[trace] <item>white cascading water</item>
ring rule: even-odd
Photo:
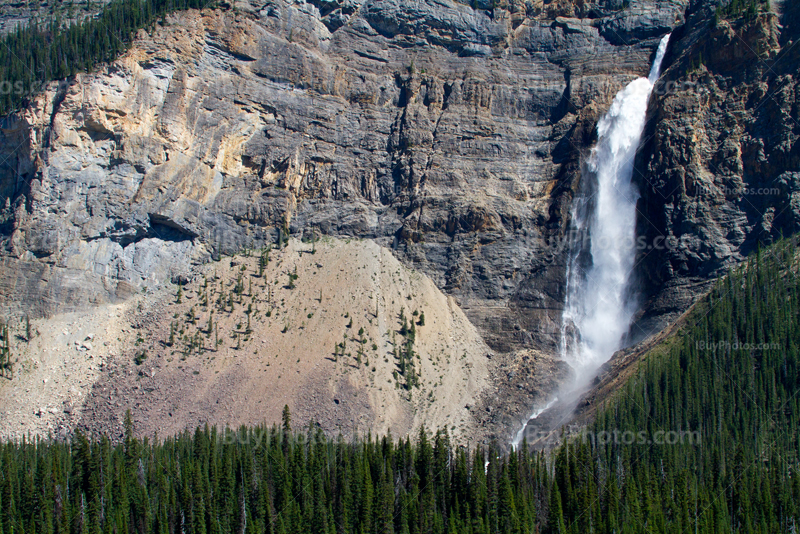
[[[657,79],[670,35],[661,40],[649,77],[635,80],[617,94],[609,110],[598,123],[598,141],[587,162],[584,175],[585,193],[575,198],[572,213],[572,249],[567,275],[567,295],[562,323],[562,355],[574,368],[579,377],[591,375],[620,348],[629,328],[636,305],[629,298],[628,282],[634,266],[635,252],[636,203],[640,195],[631,181],[635,156],[644,128],[648,102]]]
[[[617,94],[609,110],[598,123],[598,141],[585,165],[584,192],[575,198],[572,209],[572,222],[565,308],[562,319],[562,356],[575,370],[579,383],[588,378],[620,348],[628,331],[635,307],[628,297],[629,293],[628,281],[634,265],[635,249],[636,203],[640,195],[631,181],[635,155],[640,143],[645,124],[648,101],[658,78],[670,35],[661,40],[649,77],[635,80]],[[558,400],[554,398],[545,407],[534,410],[528,420],[534,419]],[[525,430],[524,425],[510,444],[516,448],[521,441]]]

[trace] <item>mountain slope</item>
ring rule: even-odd
[[[646,353],[628,380],[593,414],[593,422],[556,451],[556,478],[563,517],[557,518],[576,531],[682,532],[689,529],[701,532],[790,532],[798,519],[800,490],[800,362],[800,281],[798,277],[797,240],[789,240],[765,250],[723,279],[687,316],[682,328]]]
[[[590,144],[594,121],[622,85],[647,71],[658,38],[680,20],[682,2],[659,2],[656,14],[644,14],[653,2],[634,2],[628,11],[598,4],[597,18],[577,19],[575,10],[510,7],[486,11],[454,2],[236,2],[237,10],[176,13],[148,32],[140,32],[131,50],[113,64],[60,85],[53,84],[21,113],[5,119],[0,144],[6,163],[1,170],[5,269],[0,270],[0,293],[5,314],[40,316],[123,299],[133,288],[161,283],[210,256],[276,242],[283,225],[296,238],[313,233],[376,239],[456,298],[493,349],[502,352],[530,347],[545,348],[557,345],[565,251],[549,245],[564,233],[582,149]]]
[[[795,240],[770,249],[724,280],[690,315],[693,324],[649,353],[638,372],[602,410],[588,431],[555,449],[553,457],[531,453],[526,447],[505,456],[496,447],[453,447],[445,430],[432,437],[421,430],[415,440],[365,437],[348,440],[331,438],[312,426],[300,433],[290,411],[283,412],[283,428],[263,426],[231,430],[206,427],[162,440],[136,440],[133,421],[126,418],[124,440],[115,446],[105,438],[95,443],[79,433],[71,443],[53,441],[0,444],[0,496],[3,506],[0,530],[49,532],[81,531],[87,523],[104,530],[176,532],[330,532],[471,533],[658,532],[792,532],[800,517],[800,400],[800,370],[797,349],[800,342],[800,288]]]
[[[517,2],[484,3],[395,1],[335,2],[237,1],[224,9],[178,12],[139,32],[129,50],[106,66],[49,86],[22,111],[3,119],[0,134],[0,313],[13,325],[31,317],[42,332],[60,332],[67,317],[81,316],[93,324],[113,306],[123,306],[135,323],[139,296],[174,292],[171,283],[190,279],[213,259],[280,242],[288,234],[299,241],[322,235],[373,240],[455,300],[493,356],[492,365],[480,379],[490,382],[485,395],[465,402],[454,384],[452,413],[469,403],[481,436],[506,436],[567,372],[553,354],[558,343],[566,250],[556,245],[566,233],[571,198],[578,181],[582,150],[591,144],[594,122],[620,87],[648,70],[658,38],[680,22],[685,1],[635,1],[627,8],[616,2],[538,4]],[[38,418],[8,431],[56,429],[70,417],[62,417],[65,399],[70,410],[87,402],[90,374],[83,383],[68,380],[30,400]],[[141,390],[120,372],[120,397],[108,398],[118,385],[104,378],[97,427],[118,431],[121,406],[140,403]],[[91,351],[99,361],[132,360],[136,337],[119,336]],[[68,367],[94,373],[98,366],[82,352],[61,361],[50,353],[43,360],[60,375]],[[187,394],[176,429],[200,421]],[[28,384],[48,378],[31,367],[18,366]],[[229,413],[220,408],[212,421],[227,422]],[[60,341],[83,344],[71,330]],[[339,323],[320,324],[321,331],[336,331]],[[274,420],[281,403],[270,406],[269,419]],[[12,406],[14,421],[28,416]],[[51,326],[35,321],[56,316]],[[445,350],[462,348],[456,339]]]
[[[490,369],[498,362],[453,299],[442,294],[427,277],[404,268],[389,251],[367,241],[341,242],[327,239],[312,244],[288,241],[285,248],[224,258],[206,265],[189,280],[169,289],[132,297],[128,305],[101,307],[90,314],[72,314],[32,323],[36,336],[29,342],[16,339],[11,351],[16,362],[15,380],[0,383],[0,406],[4,406],[2,433],[6,438],[29,434],[69,435],[74,427],[118,438],[125,412],[130,409],[141,435],[174,434],[204,423],[235,426],[277,422],[286,403],[300,421],[317,421],[328,433],[350,435],[367,430],[402,436],[424,424],[447,428],[460,439],[481,435],[475,409],[489,385]]]

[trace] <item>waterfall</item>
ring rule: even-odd
[[[630,296],[629,279],[633,270],[636,252],[635,243],[636,204],[640,194],[631,182],[635,155],[644,129],[648,102],[658,77],[670,34],[661,40],[649,77],[635,80],[617,94],[609,110],[598,123],[598,140],[585,165],[581,192],[574,200],[572,209],[571,250],[567,274],[567,293],[562,322],[562,355],[575,369],[579,375],[590,375],[620,348],[628,331],[635,307]]]
[[[632,273],[636,253],[635,244],[636,203],[640,195],[631,181],[635,154],[639,146],[644,128],[648,102],[658,77],[669,39],[668,35],[661,40],[648,78],[634,80],[616,95],[609,110],[598,123],[598,140],[586,163],[582,179],[582,190],[573,201],[565,308],[562,317],[561,344],[562,358],[572,365],[580,382],[591,376],[621,347],[629,328],[636,304],[630,298],[629,279]],[[534,419],[557,402],[556,398],[540,408],[533,410],[528,420]],[[516,448],[522,439],[527,423],[517,433],[511,445]]]

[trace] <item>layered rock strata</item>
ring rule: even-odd
[[[0,297],[5,315],[46,315],[124,299],[135,292],[185,276],[193,265],[227,253],[276,241],[284,234],[307,238],[323,234],[372,238],[424,273],[458,301],[492,348],[501,352],[533,347],[551,350],[557,341],[563,295],[565,229],[583,151],[591,145],[595,120],[622,86],[647,72],[658,39],[682,21],[683,1],[633,1],[629,3],[511,2],[462,4],[449,1],[236,1],[235,9],[179,13],[151,33],[141,32],[131,50],[112,65],[52,87],[18,115],[4,119],[0,141],[3,249],[0,270]]]

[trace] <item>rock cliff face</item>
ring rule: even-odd
[[[463,4],[447,0],[324,0],[235,2],[235,9],[183,13],[171,17],[152,34],[141,32],[130,52],[104,69],[52,86],[25,111],[2,121],[0,185],[3,242],[0,269],[0,297],[5,315],[45,315],[123,299],[140,290],[182,277],[192,265],[213,257],[277,240],[283,232],[302,238],[322,234],[375,239],[456,298],[493,350],[504,352],[534,346],[547,349],[556,343],[562,303],[565,253],[562,240],[584,150],[591,144],[595,122],[618,90],[633,78],[647,73],[658,38],[682,22],[685,0],[662,0],[579,2],[506,1]]]
[[[713,7],[700,5],[687,11],[687,23],[673,37],[664,74],[651,107],[651,119],[638,157],[636,178],[642,192],[638,233],[640,237],[640,280],[644,283],[645,311],[632,332],[639,338],[659,329],[687,308],[712,279],[756,249],[757,245],[796,232],[800,227],[800,116],[797,72],[800,50],[795,45],[799,36],[800,5],[788,3],[774,3],[777,12],[763,13],[753,20],[715,20]]]
[[[237,0],[212,11],[176,13],[150,33],[141,32],[128,54],[99,71],[49,86],[24,112],[1,120],[0,144],[0,316],[45,316],[130,300],[135,293],[168,294],[167,283],[186,280],[197,264],[293,236],[303,240],[324,235],[371,239],[432,280],[478,329],[470,356],[476,363],[468,406],[457,406],[464,435],[505,438],[532,404],[569,373],[553,361],[563,302],[569,212],[584,156],[594,140],[594,125],[620,87],[647,73],[659,38],[674,30],[661,79],[654,92],[634,178],[640,190],[636,279],[643,308],[631,330],[633,342],[656,332],[684,311],[715,277],[763,243],[800,230],[800,115],[797,77],[800,4],[773,2],[774,11],[749,20],[715,18],[715,0],[549,0]],[[95,402],[84,407],[98,428],[111,428],[120,411]],[[23,4],[0,10],[0,31],[31,14]],[[411,429],[411,409],[404,405],[389,427]],[[106,399],[106,386],[125,390],[125,383],[105,377],[91,398]],[[385,415],[365,408],[367,428]],[[131,392],[140,378],[129,368]],[[220,386],[214,374],[205,386]],[[200,422],[190,417],[173,425]]]
[[[35,20],[41,23],[57,18],[62,21],[78,21],[97,14],[103,5],[111,0],[71,0],[67,3],[60,0],[31,1],[27,0],[4,0],[0,5],[0,36],[10,32],[19,26],[27,24],[30,20]]]

